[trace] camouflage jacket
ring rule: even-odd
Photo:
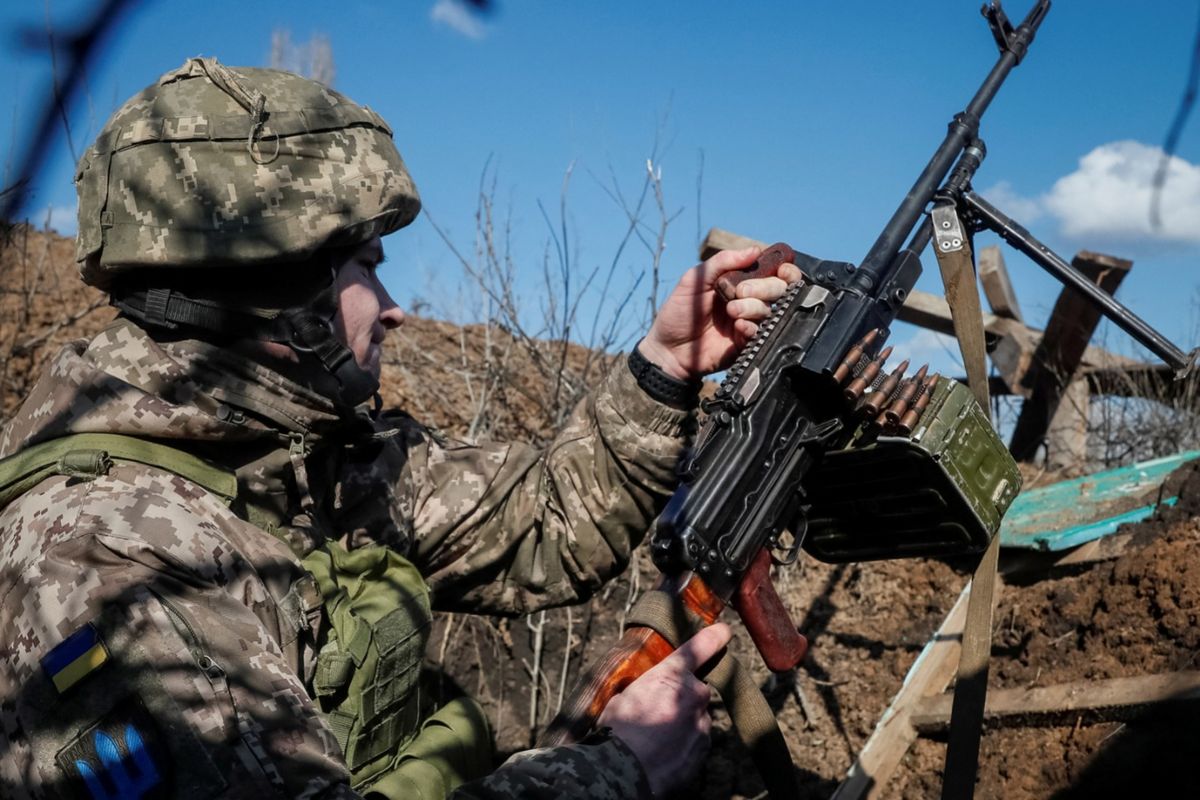
[[[0,795],[19,797],[66,797],[84,783],[99,798],[168,768],[189,797],[353,797],[340,749],[310,698],[321,604],[297,589],[305,574],[297,558],[328,537],[349,546],[386,544],[410,559],[427,579],[435,608],[513,615],[582,599],[622,568],[673,482],[673,470],[692,417],[649,400],[622,364],[575,410],[564,430],[544,452],[518,444],[470,446],[449,443],[400,413],[340,418],[326,399],[245,357],[199,342],[157,343],[131,323],[119,320],[89,342],[76,342],[60,352],[0,438],[0,457],[63,435],[88,432],[118,433],[170,442],[234,471],[254,525],[200,486],[160,468],[121,461],[94,480],[50,476],[0,512]],[[556,796],[635,797],[648,791],[635,757],[617,739],[534,752],[459,790],[462,797]],[[81,773],[80,747],[103,751],[118,733],[141,746],[137,769],[105,778]],[[141,730],[159,730],[159,741],[141,741]]]

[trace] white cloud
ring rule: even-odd
[[[1200,244],[1200,166],[1178,157],[1170,158],[1160,200],[1160,225],[1156,227],[1150,217],[1154,180],[1164,154],[1161,148],[1130,140],[1101,144],[1081,158],[1076,170],[1056,181],[1048,192],[1038,197],[1023,197],[1005,180],[980,194],[1019,222],[1026,223],[1048,214],[1056,220],[1062,233],[1068,237],[1096,242],[1185,244]]]
[[[1044,215],[1044,210],[1039,198],[1028,198],[1021,195],[1016,191],[1009,181],[1000,181],[988,190],[984,190],[980,194],[1007,215],[1024,224],[1028,224]]]
[[[459,0],[436,0],[429,17],[436,23],[445,25],[454,31],[468,38],[480,40],[486,36],[487,30],[476,14],[471,11]]]
[[[1200,243],[1200,167],[1178,157],[1170,159],[1160,200],[1161,226],[1157,228],[1151,224],[1150,213],[1154,177],[1158,170],[1164,154],[1161,148],[1134,141],[1118,141],[1097,147],[1082,158],[1076,171],[1058,180],[1042,200],[1043,206],[1060,221],[1064,233],[1073,237],[1099,237],[1107,239],[1134,240],[1147,239],[1171,242]]]

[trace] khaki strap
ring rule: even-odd
[[[237,496],[237,480],[234,474],[184,451],[151,441],[118,434],[84,433],[53,439],[25,449],[0,461],[0,510],[47,478],[57,474],[77,478],[94,478],[107,473],[113,461],[133,462],[159,468],[178,475],[219,496],[228,504]]]
[[[739,736],[747,747],[771,798],[782,800],[799,797],[794,767],[787,745],[773,712],[747,669],[727,650],[704,678],[720,695]],[[649,627],[676,648],[702,627],[702,622],[688,612],[676,596],[653,590],[643,595],[627,617],[629,624]]]
[[[934,208],[931,214],[935,233],[935,251],[955,332],[963,359],[968,384],[985,413],[989,413],[985,334],[973,255],[970,244],[953,205],[942,205]]]
[[[945,771],[943,777],[942,800],[968,800],[974,796],[991,648],[993,599],[995,590],[1000,537],[995,535],[981,559],[972,579],[952,707]],[[990,411],[983,321],[972,251],[955,206],[945,203],[935,207],[931,213],[935,234],[935,250],[969,385],[985,415]]]

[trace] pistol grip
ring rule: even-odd
[[[731,604],[738,613],[768,668],[775,672],[783,672],[795,668],[804,658],[808,645],[807,640],[797,630],[770,579],[771,554],[769,548],[763,548],[755,558],[739,586]]]
[[[773,276],[781,264],[794,262],[796,255],[794,250],[788,245],[784,243],[776,243],[765,249],[754,263],[745,269],[724,274],[716,280],[716,289],[726,301],[736,299],[736,286],[744,280]]]

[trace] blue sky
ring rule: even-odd
[[[859,260],[997,55],[977,0],[742,3],[500,0],[496,13],[480,21],[447,0],[249,3],[140,0],[112,39],[70,118],[76,150],[83,148],[118,103],[191,55],[215,55],[230,65],[266,65],[273,30],[288,29],[294,42],[328,36],[338,71],[334,87],[384,114],[420,187],[428,213],[466,251],[473,249],[474,217],[482,170],[489,163],[498,213],[508,223],[527,313],[537,314],[548,231],[538,203],[556,216],[565,173],[571,168],[567,223],[573,255],[584,271],[612,263],[625,218],[603,187],[636,193],[656,141],[669,225],[662,276],[668,284],[693,262],[702,232],[713,225],[834,259]],[[1168,187],[1169,213],[1161,230],[1149,227],[1146,188],[1183,87],[1200,7],[1181,1],[1057,0],[1029,56],[1010,78],[983,123],[989,153],[975,186],[1067,257],[1083,247],[1132,258],[1136,266],[1118,296],[1183,346],[1195,344],[1200,252],[1200,118],[1185,131]],[[0,105],[12,115],[0,128],[0,150],[11,164],[49,75],[49,58],[15,46],[21,25],[68,30],[92,6],[80,0],[7,3],[0,11]],[[439,315],[469,318],[478,312],[446,247],[425,218],[388,239],[387,283],[404,305],[425,299]],[[57,227],[73,233],[72,156],[62,135],[28,209],[39,222],[50,207]],[[1014,251],[1005,252],[1028,321],[1041,325],[1057,294],[1057,285]],[[897,337],[918,358],[945,359],[942,343],[899,329]],[[622,286],[649,266],[646,249],[631,244],[618,263]],[[939,290],[936,264],[927,257],[920,289]],[[1136,353],[1114,330],[1105,336],[1112,348]],[[1007,5],[1010,16],[1021,18],[1030,4],[1025,0]]]

